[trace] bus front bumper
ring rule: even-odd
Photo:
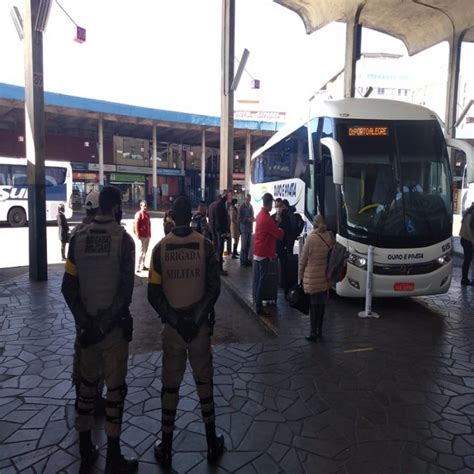
[[[372,293],[373,297],[395,297],[418,296],[441,294],[445,293],[450,289],[452,270],[452,260],[446,264],[434,271],[426,274],[416,275],[407,275],[391,276],[374,274],[373,277],[373,286]],[[336,284],[336,291],[338,295],[348,297],[366,297],[366,291],[367,273],[365,269],[361,269],[348,263],[346,276],[342,282]]]

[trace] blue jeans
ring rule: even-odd
[[[249,260],[248,256],[249,254],[251,242],[251,233],[242,233],[241,236],[241,247],[240,258],[240,262],[242,265],[248,262]]]
[[[263,309],[263,292],[264,282],[269,270],[270,258],[266,258],[262,260],[254,260],[255,270],[255,303],[257,311]]]

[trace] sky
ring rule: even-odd
[[[87,41],[81,45],[73,41],[75,26],[54,1],[44,39],[44,80],[45,90],[66,94],[156,108],[220,116],[221,44],[221,0],[58,0],[78,25],[87,29]],[[251,53],[235,99],[250,98],[257,93],[263,110],[280,110],[289,111],[300,108],[317,89],[344,66],[345,24],[334,23],[310,35],[306,34],[302,20],[293,12],[269,0],[236,0],[236,39],[235,54],[238,59],[246,47]],[[0,0],[0,82],[24,85],[23,44],[18,38],[9,14],[11,0]],[[364,28],[362,52],[388,52],[407,55],[406,49],[401,41]],[[413,58],[414,67],[423,74],[430,74],[429,66],[447,60],[447,46],[439,45]],[[252,91],[250,86],[251,77],[261,80],[261,91]],[[23,0],[16,0],[17,6],[22,10]]]

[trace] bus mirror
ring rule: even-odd
[[[344,164],[343,159],[343,153],[340,145],[334,138],[326,137],[321,139],[320,143],[328,148],[331,156],[332,161],[333,179],[334,184],[342,185],[343,183]]]
[[[450,138],[446,138],[446,143],[448,147],[454,148],[460,150],[464,152],[466,156],[466,163],[467,167],[466,178],[467,183],[474,183],[474,147],[467,142],[463,140]]]

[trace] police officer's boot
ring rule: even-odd
[[[79,445],[81,460],[80,468],[79,473],[84,474],[88,473],[92,468],[99,455],[99,447],[93,444],[91,438],[91,430],[79,433]]]
[[[155,457],[160,464],[164,468],[170,468],[172,460],[172,447],[173,433],[162,433],[162,441],[160,442],[156,441],[154,450],[155,454]]]
[[[216,435],[215,423],[212,422],[205,425],[206,432],[206,436],[208,448],[207,457],[208,461],[212,464],[216,463],[219,458],[222,454],[225,448],[223,435]]]
[[[114,438],[108,437],[107,450],[105,473],[110,474],[128,473],[135,472],[138,468],[138,460],[133,458],[129,459],[124,457],[121,452],[120,445],[120,438]]]
[[[311,327],[310,331],[310,335],[305,337],[308,341],[315,342],[317,341],[318,335],[318,309],[317,305],[311,304],[310,307],[310,323]]]

